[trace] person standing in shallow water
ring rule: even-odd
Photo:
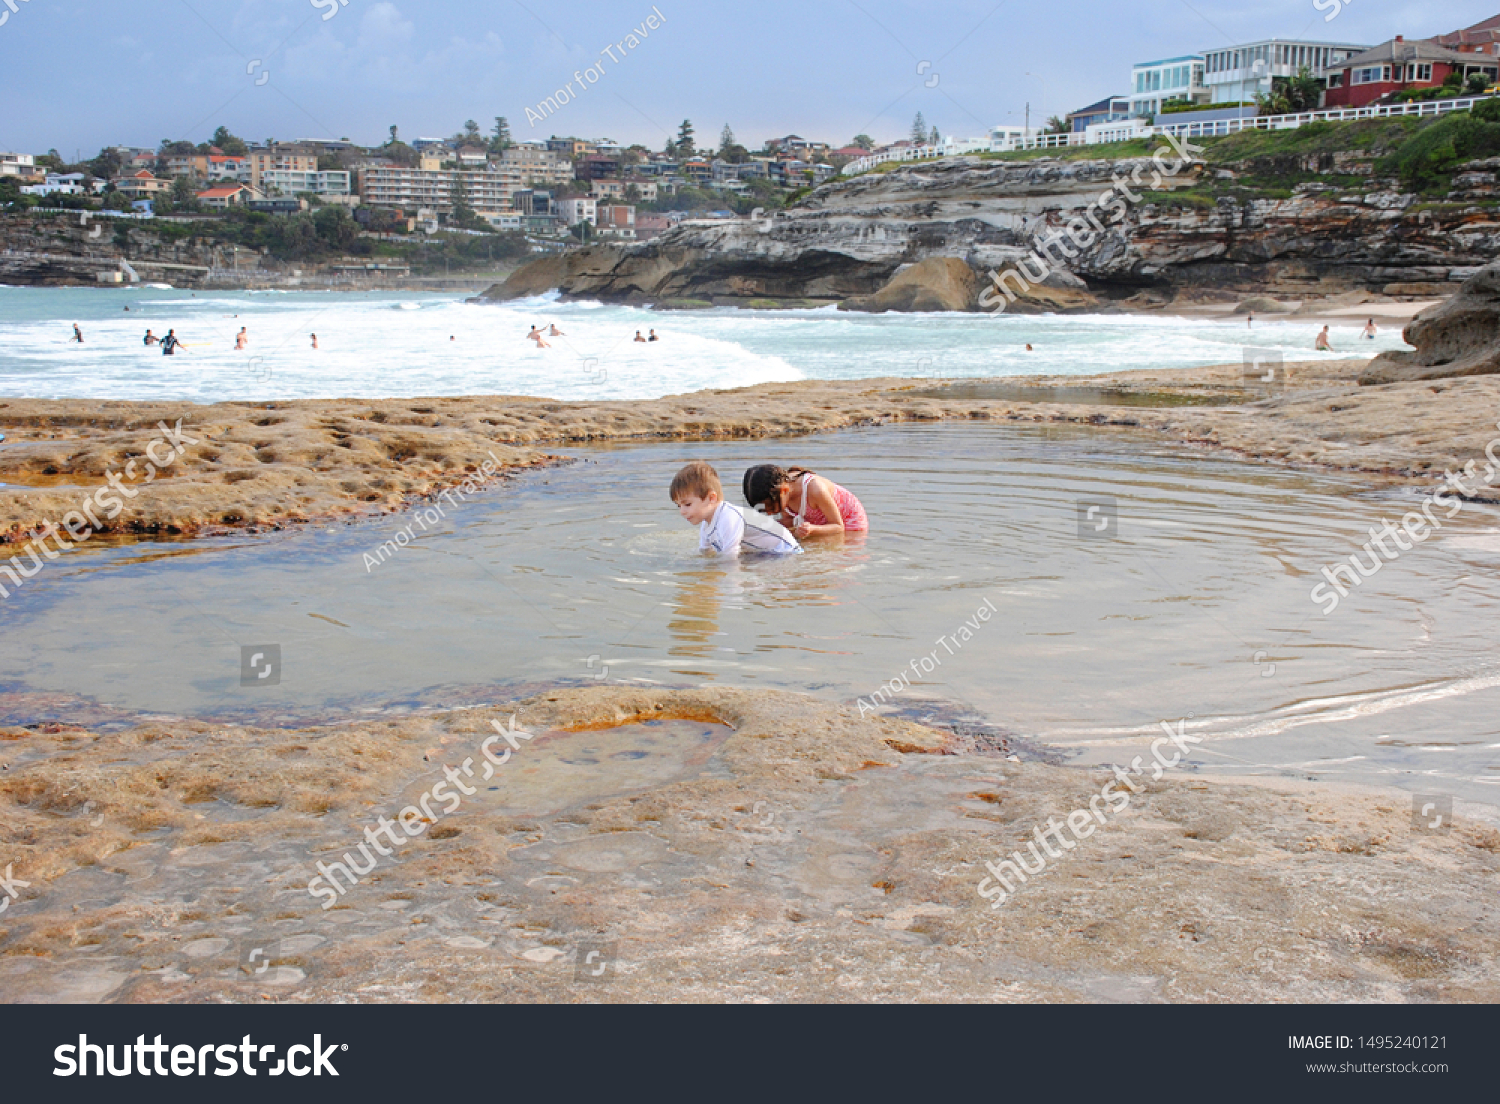
[[[759,465],[746,471],[743,481],[743,491],[746,502],[779,521],[799,539],[868,530],[869,522],[863,506],[853,493],[831,481],[799,467],[784,469],[774,465]]]

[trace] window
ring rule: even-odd
[[[1432,63],[1412,64],[1406,67],[1407,71],[1406,80],[1411,81],[1430,83],[1432,79]]]
[[[1355,85],[1377,83],[1390,80],[1391,66],[1374,66],[1354,70],[1351,83]]]
[[[1328,88],[1338,88],[1343,86],[1343,82],[1344,74],[1341,72],[1330,74],[1328,81]]]

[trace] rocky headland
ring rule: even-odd
[[[839,305],[848,310],[975,311],[996,306],[985,294],[996,275],[1026,265],[1026,258],[1073,222],[1088,232],[1052,248],[1044,278],[1032,280],[1005,309],[1016,312],[1134,309],[1261,296],[1274,311],[1280,299],[1302,301],[1350,292],[1394,296],[1443,296],[1500,254],[1500,217],[1495,208],[1500,160],[1477,160],[1462,166],[1443,197],[1419,194],[1395,178],[1374,175],[1383,147],[1372,141],[1359,148],[1232,157],[1213,145],[1205,158],[1166,173],[1176,156],[1097,159],[1039,157],[1020,161],[965,157],[894,167],[824,184],[789,209],[758,218],[688,223],[648,243],[599,245],[531,262],[483,296],[500,302],[559,288],[565,297],[664,307]],[[1089,209],[1104,232],[1089,230]]]

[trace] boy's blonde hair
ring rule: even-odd
[[[675,505],[682,496],[692,496],[705,500],[711,493],[723,499],[722,485],[716,470],[706,462],[696,461],[683,467],[672,480],[669,496]]]

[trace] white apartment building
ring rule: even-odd
[[[1257,93],[1270,93],[1273,78],[1291,78],[1306,66],[1314,78],[1326,78],[1328,69],[1368,49],[1367,45],[1300,40],[1271,39],[1204,52],[1204,81],[1210,91],[1212,103],[1232,103],[1252,101]]]
[[[581,222],[586,222],[592,225],[597,225],[597,200],[592,197],[582,197],[556,200],[553,205],[556,212],[561,215],[566,226],[571,227]]]
[[[443,215],[451,214],[455,196],[461,184],[469,206],[482,217],[514,212],[514,195],[522,186],[520,175],[514,170],[503,166],[480,171],[438,170],[415,169],[398,166],[371,166],[359,169],[359,188],[361,201],[367,206],[396,208],[406,210],[427,209]]]
[[[1205,83],[1205,63],[1202,55],[1189,55],[1133,65],[1130,89],[1130,111],[1133,116],[1156,115],[1168,101],[1188,101],[1196,103],[1208,103],[1210,93]]]
[[[352,198],[351,175],[348,171],[324,170],[313,170],[266,169],[260,173],[261,186],[259,190],[264,196],[294,196],[305,193],[315,195],[326,202],[347,204]]]

